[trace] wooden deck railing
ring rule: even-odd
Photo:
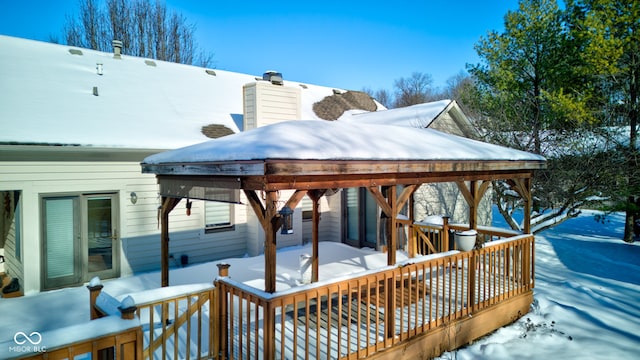
[[[140,327],[136,326],[132,328],[105,335],[94,337],[81,341],[75,341],[62,345],[51,347],[41,346],[39,352],[32,353],[27,355],[12,357],[12,359],[30,360],[59,359],[72,359],[81,358],[100,359],[129,360],[137,360],[142,358],[138,351],[141,347],[142,336]],[[41,336],[43,341],[50,335],[44,332]]]
[[[440,325],[464,318],[476,312],[531,290],[533,286],[533,235],[521,235],[509,239],[486,243],[482,249],[468,252],[451,252],[412,259],[404,264],[364,273],[359,277],[321,282],[274,294],[265,293],[225,277],[219,278],[216,283],[220,301],[219,305],[221,338],[220,357],[229,359],[262,358],[267,359],[362,358],[421,334],[437,329]]]
[[[138,316],[142,325],[143,333],[143,359],[210,359],[217,353],[217,325],[214,320],[215,287],[211,286],[195,291],[179,292],[179,295],[165,297],[151,301],[136,303]]]
[[[469,229],[468,225],[452,224],[448,224],[448,218],[444,217],[442,225],[437,224],[415,223],[410,225],[410,232],[408,248],[407,250],[410,256],[436,254],[456,249],[451,233],[455,231],[463,231]],[[480,226],[476,229],[478,233],[478,243],[481,244],[502,239],[516,236],[521,234],[520,232],[492,227],[486,227]]]

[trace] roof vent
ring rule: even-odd
[[[268,81],[275,85],[283,85],[283,78],[281,73],[276,71],[266,71],[263,75],[263,80]]]
[[[113,40],[112,43],[114,55],[115,60],[116,59],[121,59],[122,50],[123,46],[123,42],[119,40]]]

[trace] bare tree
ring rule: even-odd
[[[403,107],[427,102],[434,99],[434,90],[432,86],[433,82],[431,75],[419,72],[413,72],[409,78],[400,78],[394,81],[395,93],[395,102],[394,107]]]
[[[106,0],[102,9],[97,0],[79,0],[79,13],[77,17],[67,16],[67,21],[63,28],[64,37],[68,45],[83,47],[104,51],[111,51],[112,40],[121,40],[124,45],[126,54],[174,62],[204,66],[211,66],[212,60],[212,55],[200,50],[194,38],[196,28],[195,24],[188,22],[185,16],[174,11],[169,13],[165,4],[158,0],[154,2],[150,0]]]

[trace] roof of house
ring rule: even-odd
[[[256,81],[256,76],[129,56],[125,53],[121,59],[115,59],[113,54],[91,50],[0,35],[0,117],[3,121],[0,137],[0,144],[33,145],[72,145],[142,149],[172,149],[204,141],[211,137],[240,132],[243,122],[242,85]],[[313,111],[313,104],[335,93],[333,88],[304,84],[285,80],[283,85],[301,87],[301,113],[303,119],[320,119]]]

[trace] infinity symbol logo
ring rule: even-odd
[[[19,345],[25,344],[27,341],[33,345],[37,345],[41,343],[42,339],[42,337],[40,333],[35,331],[31,333],[28,335],[21,331],[17,332],[14,336],[14,342]]]

